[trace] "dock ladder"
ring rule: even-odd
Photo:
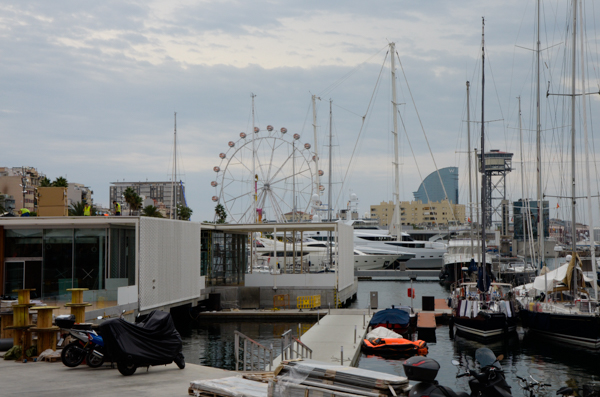
[[[281,360],[290,360],[296,358],[307,358],[312,359],[312,350],[298,339],[292,335],[292,330],[290,329],[282,334],[281,356]]]
[[[235,356],[236,358],[235,371],[268,371],[272,371],[273,361],[273,347],[268,348],[246,336],[237,330],[234,331],[235,343]]]

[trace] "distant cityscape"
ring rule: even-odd
[[[84,183],[70,182],[61,177],[56,178],[64,180],[64,184],[45,186],[44,180],[51,182],[43,172],[39,171],[34,167],[24,166],[26,167],[0,167],[0,207],[6,212],[16,215],[20,209],[24,208],[38,216],[68,216],[68,210],[78,203],[88,203],[93,206],[96,215],[107,215],[113,212],[112,204],[114,200],[121,205],[126,214],[132,210],[124,198],[124,193],[127,188],[131,188],[142,200],[142,208],[148,206],[154,206],[161,215],[166,218],[171,218],[171,208],[179,206],[187,206],[185,195],[185,186],[184,182],[173,183],[169,181],[124,182],[112,182],[109,188],[109,203],[94,203],[92,188]]]

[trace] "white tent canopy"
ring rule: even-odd
[[[566,276],[569,265],[569,263],[567,262],[556,269],[548,272],[544,275],[537,276],[534,281],[533,286],[536,290],[545,292],[550,291],[558,284],[562,283]],[[592,279],[583,275],[585,282],[591,282]],[[547,289],[546,288],[546,277],[548,282]],[[577,269],[581,270],[578,265]]]

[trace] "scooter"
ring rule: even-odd
[[[503,355],[496,357],[494,353],[488,348],[478,348],[475,353],[475,359],[479,364],[481,372],[469,369],[467,362],[465,372],[457,375],[457,378],[468,376],[473,377],[469,381],[469,385],[471,392],[470,397],[512,397],[511,388],[507,383],[499,361],[503,359]],[[454,365],[461,366],[460,362],[456,360],[451,360]]]
[[[412,381],[419,381],[416,385],[412,386],[408,393],[408,397],[469,397],[469,393],[461,392],[456,393],[450,388],[439,384],[435,379],[440,367],[438,362],[430,358],[418,356],[414,356],[405,361],[403,364],[404,371],[407,378]]]
[[[66,367],[76,367],[82,363],[85,359],[87,365],[92,368],[100,367],[105,362],[104,346],[104,342],[102,337],[92,330],[85,330],[71,329],[69,333],[74,341],[65,346],[62,350],[61,356],[61,360]]]

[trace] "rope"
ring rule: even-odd
[[[396,51],[396,55],[403,75],[406,83],[409,94],[419,121],[423,135],[427,144],[428,149],[433,162],[437,173],[440,180],[440,183],[444,192],[445,200],[447,200],[449,204],[450,210],[452,214],[452,218],[456,220],[453,206],[449,202],[447,193],[440,174],[439,169],[436,162],[432,152],[431,147],[429,142],[417,107],[415,103],[414,98],[401,61]]]

